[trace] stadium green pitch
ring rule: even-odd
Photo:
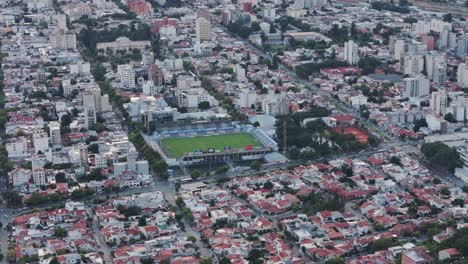
[[[224,152],[224,148],[228,145],[232,149],[244,149],[246,145],[251,145],[255,147],[263,146],[254,136],[248,133],[235,133],[237,134],[215,135],[191,137],[172,138],[162,139],[161,143],[167,155],[172,158],[177,158],[181,157],[186,153],[193,152],[201,150],[206,151],[210,148]]]

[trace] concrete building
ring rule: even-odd
[[[23,136],[19,136],[21,137],[11,138],[5,145],[6,149],[8,153],[8,158],[22,158],[27,157],[28,153],[28,141],[27,137]]]
[[[468,138],[466,137],[465,137],[462,142],[464,143],[457,146],[457,151],[460,157],[460,161],[462,162],[463,166],[462,168],[457,168],[454,175],[461,179],[464,183],[468,183]]]
[[[129,64],[125,64],[123,65],[118,65],[117,70],[117,72],[120,78],[120,84],[122,89],[126,89],[130,90],[135,89],[135,71],[133,65]]]
[[[402,57],[402,55],[406,53],[408,49],[408,47],[406,39],[399,39],[391,38],[392,41],[391,41],[390,45],[393,56],[393,59],[397,61],[400,61]]]
[[[125,162],[118,162],[114,163],[114,177],[116,178],[120,176],[125,172],[134,172],[140,175],[149,175],[149,170],[148,161],[145,160],[139,161],[136,160],[138,155],[137,153],[129,153],[127,156],[127,161]]]
[[[53,8],[53,1],[51,0],[29,0],[27,1],[26,1],[28,9],[33,10],[31,9],[36,9],[36,10],[40,9]]]
[[[155,84],[153,85],[163,85],[164,83],[164,78],[163,69],[157,65],[155,64],[153,64],[149,67],[148,72],[148,80],[153,80],[151,81]]]
[[[358,51],[358,45],[351,40],[346,42],[345,41],[344,50],[344,60],[346,60],[349,64],[354,65],[356,65],[357,64],[359,60]]]
[[[86,108],[86,106],[84,111],[85,117],[85,126],[89,129],[94,129],[94,127],[97,121],[97,116],[95,108]]]
[[[240,64],[236,64],[234,70],[236,74],[237,81],[241,82],[245,82],[247,81],[245,68],[243,68]]]
[[[447,66],[446,62],[438,62],[438,63],[434,65],[432,79],[434,83],[435,84],[439,86],[444,86],[448,78],[447,75]]]
[[[457,81],[459,85],[463,87],[468,88],[468,63],[460,63],[458,67],[457,74]]]
[[[442,116],[435,114],[427,114],[426,117],[426,121],[428,125],[428,128],[434,131],[441,131],[443,134],[447,129],[447,122]]]
[[[151,42],[149,41],[130,41],[128,38],[124,37],[119,37],[113,42],[107,42],[97,43],[97,50],[101,50],[105,53],[106,49],[110,49],[114,51],[115,52],[118,50],[122,50],[127,51],[131,50],[136,49],[140,50],[141,53],[143,53],[147,47],[151,47]]]
[[[448,97],[446,92],[444,91],[436,91],[438,92],[433,92],[431,95],[430,106],[431,110],[438,114],[443,115],[445,114],[447,106],[448,106]]]
[[[175,119],[174,117],[178,115],[177,108],[170,107],[164,99],[160,98],[156,98],[153,96],[147,96],[141,93],[139,97],[131,97],[130,101],[127,105],[128,112],[132,120],[139,121],[144,120],[148,123],[154,120],[163,121],[171,121]]]
[[[413,33],[417,35],[430,33],[430,31],[434,31],[440,33],[446,28],[448,28],[450,32],[452,28],[452,24],[450,22],[446,22],[442,20],[438,19],[433,19],[429,20],[420,20],[415,23],[413,23],[412,27]]]
[[[211,14],[210,12],[210,8],[207,6],[198,6],[196,14],[197,14],[197,17],[203,17],[209,19]]]
[[[14,169],[8,173],[8,179],[10,184],[14,187],[15,187],[28,183],[31,178],[31,172],[32,171],[21,168],[16,168]]]
[[[177,90],[176,95],[179,107],[194,108],[198,108],[199,103],[204,102],[204,101],[209,102],[210,106],[215,106],[219,105],[219,102],[212,96],[202,88],[190,88],[192,89]]]
[[[177,27],[177,22],[179,21],[175,18],[171,18],[165,17],[164,18],[160,18],[155,20],[153,26],[151,30],[154,33],[158,33],[162,27],[167,26],[171,26],[175,28]]]
[[[76,36],[74,32],[70,31],[60,30],[56,30],[58,31],[54,32],[51,40],[53,48],[61,50],[76,49]]]
[[[463,94],[456,97],[452,102],[450,108],[452,113],[457,120],[459,122],[463,122],[468,119],[468,96]]]
[[[211,35],[212,33],[211,22],[205,18],[201,17],[196,19],[196,38],[200,41],[210,41],[212,37]]]
[[[305,7],[305,1],[307,0],[295,0],[294,3],[294,8],[299,9],[304,9]]]
[[[88,75],[91,73],[90,70],[90,63],[80,62],[77,63],[68,65],[70,66],[69,67],[70,74],[74,75],[78,75],[82,74],[84,75]]]
[[[289,106],[287,98],[284,92],[280,93],[282,94],[269,93],[266,97],[262,102],[262,109],[265,113],[267,115],[273,116],[285,114],[289,113]]]
[[[42,155],[38,155],[40,156],[34,156],[32,159],[32,175],[33,183],[36,185],[41,186],[46,185],[47,181],[46,180],[45,170],[44,167],[46,163],[46,158]]]
[[[109,98],[107,94],[103,95],[101,95],[101,91],[99,87],[93,87],[95,88],[90,88],[83,91],[82,96],[83,107],[89,109],[94,109],[98,113],[110,111],[112,110],[112,108],[109,102]]]
[[[427,79],[424,75],[418,74],[420,75],[414,75],[414,77],[406,78],[404,78],[404,86],[403,90],[402,97],[406,98],[413,97],[421,97],[429,94],[430,90],[430,84],[429,79]]]
[[[67,19],[66,15],[61,14],[57,14],[59,15],[56,15],[58,29],[61,30],[67,31],[68,30],[67,25]]]
[[[424,249],[412,249],[402,253],[402,259],[401,263],[404,264],[430,264],[434,263],[434,261],[432,257],[427,253],[426,253]]]
[[[107,160],[105,155],[101,154],[95,154],[95,167],[98,168],[105,168],[109,165],[107,165]]]
[[[456,52],[457,56],[462,57],[468,55],[468,33],[463,33],[457,40],[457,47]]]
[[[450,29],[448,27],[444,27],[440,33],[439,32],[439,37],[437,43],[437,47],[438,45],[439,50],[444,50],[448,48],[448,44],[449,38]]]
[[[276,17],[276,8],[272,5],[265,5],[263,10],[263,14],[264,18],[271,20],[274,20]]]
[[[363,95],[359,95],[355,96],[351,96],[349,101],[352,108],[359,109],[360,106],[362,105],[366,105],[367,103],[368,97]]]
[[[142,87],[143,89],[143,94],[145,95],[152,96],[158,93],[161,90],[156,86],[155,86],[152,80],[148,80],[148,81],[144,83]]]
[[[251,108],[252,105],[256,106],[257,99],[258,95],[257,95],[256,91],[248,89],[243,89],[239,92],[237,100],[237,105],[241,108]]]
[[[400,61],[402,69],[402,73],[407,75],[418,74],[422,73],[424,69],[424,56],[420,54],[409,54],[405,56],[403,56],[403,61]]]
[[[139,16],[152,16],[153,12],[153,9],[150,3],[144,0],[131,0],[133,1],[129,1],[128,6],[130,10],[134,13]]]
[[[55,147],[55,146],[59,146],[62,144],[60,127],[60,123],[58,122],[49,122],[48,127],[49,127],[50,141],[51,145]]]
[[[71,80],[69,79],[65,79],[63,80],[62,81],[62,85],[64,93],[65,96],[70,95],[74,89],[74,87],[71,83]]]
[[[33,134],[33,142],[35,154],[37,154],[40,152],[45,153],[49,148],[49,138],[45,132],[38,132]]]
[[[147,50],[143,52],[142,57],[142,65],[146,68],[150,67],[154,62],[155,61],[153,52]]]
[[[436,37],[425,34],[422,34],[424,35],[421,35],[421,43],[425,45],[427,50],[430,51],[435,49],[435,38]]]

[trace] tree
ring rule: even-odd
[[[396,156],[392,156],[390,159],[390,163],[395,164],[393,165],[401,166],[402,164],[401,165],[401,160],[400,158]]]
[[[44,196],[37,193],[33,193],[30,197],[26,202],[27,205],[30,206],[36,206],[48,202],[48,200],[47,196]]]
[[[91,171],[90,172],[87,176],[87,178],[89,181],[93,180],[100,181],[106,179],[107,177],[103,175],[100,168],[96,168]]]
[[[139,218],[138,223],[139,226],[145,226],[147,225],[146,216],[143,216]]]
[[[275,70],[278,69],[279,61],[280,61],[279,57],[275,55],[274,57],[273,55],[272,66],[271,64],[271,69]]]
[[[72,118],[70,114],[66,114],[61,117],[61,127],[68,127],[72,122]]]
[[[444,117],[444,119],[448,122],[453,123],[457,123],[457,121],[455,117],[454,117],[452,113],[447,113]]]
[[[276,29],[273,23],[270,23],[270,26],[269,33],[272,34],[276,33]]]
[[[100,63],[98,63],[91,71],[94,77],[97,82],[102,82],[106,80],[106,79],[105,75],[107,71],[105,67]],[[82,31],[83,33],[83,30]],[[81,32],[80,33],[81,35]]]
[[[434,178],[432,182],[434,184],[440,184],[441,182],[442,181],[438,178]]]
[[[371,246],[371,252],[375,252],[381,250],[387,249],[395,245],[394,241],[390,238],[381,238],[374,241]]]
[[[253,124],[254,127],[259,127],[260,125],[261,124],[257,121],[256,120]]]
[[[368,119],[369,119],[370,115],[370,111],[368,109],[366,105],[361,105],[359,108],[360,114],[363,118]]]
[[[274,186],[272,182],[270,181],[268,181],[264,183],[263,188],[270,190],[272,190]]]
[[[233,262],[229,261],[231,260],[225,257],[222,257],[219,262],[219,264],[230,264]]]
[[[342,165],[340,169],[346,176],[347,177],[352,177],[354,173],[353,168],[353,166],[352,165],[348,165],[344,164],[345,165]]]
[[[63,238],[68,236],[68,231],[66,229],[59,227],[55,227],[54,230],[54,236],[59,238]]]
[[[192,170],[191,175],[192,179],[196,179],[202,176],[200,175],[202,174],[199,170],[195,169],[196,170]]]
[[[325,264],[344,264],[345,262],[343,258],[339,257],[336,257],[332,258],[326,261]]]
[[[100,122],[96,122],[95,127],[94,125],[94,130],[98,133],[104,132],[106,128],[104,124]]]
[[[451,202],[452,205],[462,207],[463,209],[464,205],[464,200],[459,198],[455,199]]]
[[[461,254],[465,256],[465,257],[468,256],[468,228],[462,228],[457,230],[456,230],[454,235],[449,239],[443,242],[442,244],[443,248],[449,248],[453,247],[459,250]]]
[[[149,257],[145,258],[141,258],[140,260],[141,264],[153,264],[155,263],[153,259]],[[162,263],[164,262],[159,262]]]
[[[409,23],[414,24],[412,23],[417,23],[418,20],[416,18],[412,17],[405,17],[404,20],[405,23]]]
[[[65,173],[61,172],[60,172],[56,174],[55,179],[57,183],[65,183],[67,181]]]
[[[53,257],[49,263],[50,264],[60,264],[60,263],[57,258],[58,257]]]
[[[222,174],[226,173],[229,169],[229,166],[225,165],[221,166],[216,169],[216,174]]]
[[[446,168],[450,172],[454,174],[455,168],[462,166],[459,155],[455,149],[451,148],[445,144],[441,142],[435,142],[431,143],[427,143],[422,145],[421,150],[425,156],[432,164]]]
[[[450,195],[450,190],[446,187],[444,187],[439,190],[439,191],[441,195],[448,196]]]
[[[259,170],[261,168],[262,164],[260,161],[257,160],[253,161],[250,165],[251,169],[255,170]]]
[[[251,23],[251,28],[252,32],[257,32],[261,30],[260,25],[259,27],[259,22],[255,21]]]
[[[382,63],[380,60],[374,57],[361,57],[358,63],[359,68],[363,69],[362,70],[362,74],[365,75],[375,72],[375,71]]]
[[[442,17],[444,22],[452,22],[452,20],[453,18],[451,13],[448,13],[446,14]]]
[[[468,193],[468,185],[466,185],[462,187],[462,189],[464,193]]]
[[[195,236],[188,236],[187,239],[187,241],[192,241],[190,242],[195,243],[197,240]]]
[[[423,118],[416,120],[413,129],[414,132],[419,132],[420,128],[423,127],[427,127],[428,125],[425,119]]]
[[[130,206],[126,207],[126,206],[119,205],[117,208],[121,214],[122,213],[125,217],[129,218],[128,217],[140,215],[142,210],[140,207],[136,206]]]
[[[399,0],[399,5],[403,7],[404,6],[408,6],[409,4],[408,0]]]
[[[248,255],[247,260],[249,260],[249,263],[263,263],[263,259],[265,254],[265,251],[264,250],[256,249],[255,248],[251,250],[250,251]]]
[[[99,152],[99,145],[97,144],[90,144],[88,147],[89,154],[90,153],[98,154]]]
[[[93,189],[89,188],[86,188],[82,189],[78,189],[73,191],[71,195],[71,198],[76,199],[81,199],[89,196],[94,195],[95,191]]]
[[[4,200],[6,201],[8,207],[13,208],[17,208],[22,206],[22,198],[20,194],[16,191],[12,190],[6,190],[8,191],[4,191],[2,195]]]
[[[208,257],[202,257],[201,259],[200,257],[199,264],[211,264],[213,263],[212,258]]]
[[[155,162],[154,169],[159,175],[167,175],[168,166],[166,162],[164,160],[160,160]]]
[[[204,110],[206,110],[210,108],[210,103],[207,101],[203,101],[198,104],[198,108],[203,111]]]

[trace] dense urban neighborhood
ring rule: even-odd
[[[0,0],[0,263],[77,264],[143,264],[160,263],[189,264],[302,264],[309,263],[344,264],[413,264],[468,263],[468,1],[457,0],[137,0]]]

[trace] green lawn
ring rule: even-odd
[[[193,152],[199,150],[207,151],[208,148],[214,148],[215,150],[219,150],[223,152],[225,146],[229,146],[233,149],[242,149],[247,145],[251,145],[254,147],[263,146],[253,135],[246,133],[240,133],[236,134],[218,135],[193,137],[175,138],[162,139],[161,144],[170,158],[177,158],[182,157],[184,153]]]

